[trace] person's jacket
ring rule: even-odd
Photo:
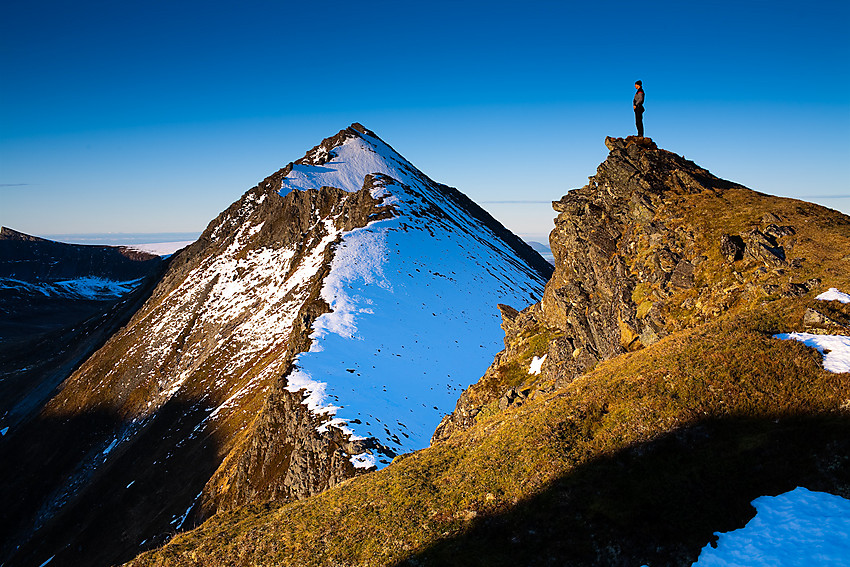
[[[636,110],[643,110],[643,105],[645,97],[644,91],[641,87],[636,93],[633,100],[633,104]]]

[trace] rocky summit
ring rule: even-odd
[[[131,314],[94,353],[79,361],[27,419],[5,429],[0,444],[3,540],[0,563],[8,565],[111,565],[168,542],[175,534],[219,513],[266,501],[284,502],[310,497],[355,476],[386,467],[395,457],[425,448],[436,425],[502,346],[498,302],[527,306],[539,300],[553,267],[456,189],[432,181],[368,129],[355,123],[259,183],[210,223],[197,242],[169,258]]]
[[[777,205],[758,215],[753,209],[757,194],[740,185],[719,178],[677,154],[658,148],[650,138],[631,137],[605,139],[610,154],[587,184],[552,203],[557,215],[549,241],[557,264],[541,302],[521,312],[501,305],[508,352],[517,349],[516,339],[530,328],[547,329],[552,336],[541,355],[541,380],[549,379],[552,388],[560,388],[604,360],[652,345],[669,334],[707,322],[733,309],[754,307],[768,298],[801,296],[823,287],[819,270],[813,269],[811,241],[797,236],[797,226],[811,223],[794,200],[776,200]],[[457,409],[439,428],[434,439],[443,438],[458,426],[469,426],[485,400],[469,403],[480,384],[463,394]],[[841,235],[846,226],[846,216],[820,209],[828,219],[825,226]],[[499,372],[502,353],[487,374]],[[844,257],[835,249],[839,266]],[[833,250],[831,237],[823,242]]]
[[[275,501],[218,512],[196,528],[131,561],[133,567],[200,565],[410,565],[691,565],[722,533],[743,527],[756,514],[751,502],[760,497],[793,491],[797,486],[850,498],[850,351],[850,217],[817,205],[766,195],[722,179],[646,138],[606,138],[610,153],[587,185],[552,203],[558,216],[550,240],[556,266],[541,300],[529,306],[500,302],[504,347],[481,378],[461,393],[454,411],[438,424],[430,447],[397,456],[390,465],[296,502]]]

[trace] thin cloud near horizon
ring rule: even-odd
[[[553,201],[549,200],[497,200],[493,201],[480,201],[481,204],[549,204]]]

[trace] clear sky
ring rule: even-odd
[[[0,224],[33,234],[112,232],[197,232],[245,191],[328,136],[359,120],[432,178],[459,188],[518,234],[545,241],[554,215],[549,202],[584,184],[605,156],[604,136],[634,134],[632,102],[634,80],[642,78],[646,92],[646,135],[719,175],[767,193],[810,200],[850,213],[850,3],[846,1],[560,2],[441,2],[356,1],[318,2],[76,1],[29,0],[0,3]]]

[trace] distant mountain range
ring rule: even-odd
[[[555,263],[554,256],[550,247],[542,243],[535,241],[525,241],[536,251],[545,259],[549,262],[554,265]]]
[[[108,337],[124,324],[145,299],[162,273],[164,265],[160,257],[126,248],[64,244],[28,235],[3,227],[0,231],[0,382],[0,428],[8,428],[14,432],[20,424],[34,418],[70,372],[102,345]]]

